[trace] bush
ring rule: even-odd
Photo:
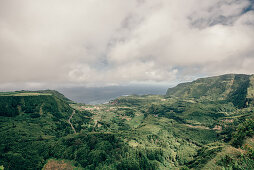
[[[252,118],[253,119],[248,119],[244,122],[239,125],[238,126],[235,132],[233,132],[232,136],[232,140],[231,142],[233,146],[238,147],[242,146],[243,142],[246,137],[250,137],[254,135],[254,119]]]

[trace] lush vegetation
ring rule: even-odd
[[[87,169],[224,169],[253,169],[254,161],[254,110],[253,106],[254,76],[242,75],[224,75],[222,76],[200,79],[190,83],[181,84],[173,88],[169,89],[166,96],[152,95],[119,97],[108,104],[96,105],[77,104],[71,101],[58,92],[49,90],[43,91],[28,91],[6,92],[0,93],[0,169],[48,169],[52,168]]]

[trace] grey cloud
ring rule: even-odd
[[[188,17],[192,25],[196,27],[203,28],[208,27],[219,24],[226,25],[231,25],[240,17],[244,10],[245,9],[249,7],[250,3],[248,0],[238,1],[240,0],[228,0],[226,1],[214,1],[214,3],[213,4],[205,3],[202,10],[195,12]]]

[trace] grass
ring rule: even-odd
[[[140,131],[145,132],[149,132],[153,134],[158,134],[158,133],[161,129],[158,125],[150,124],[146,124],[137,129]]]
[[[81,170],[85,168],[83,168],[74,166],[74,163],[72,161],[66,160],[49,159],[42,169],[43,170],[48,170],[59,169],[74,170]]]
[[[144,116],[145,115],[142,114],[138,115],[133,118],[129,121],[126,123],[129,124],[131,128],[137,128],[142,122],[144,118]]]
[[[53,95],[49,93],[38,93],[24,92],[0,92],[0,96],[37,96],[44,95],[42,96],[49,95]]]
[[[131,147],[135,147],[139,146],[139,143],[138,142],[134,140],[130,140],[128,143]]]

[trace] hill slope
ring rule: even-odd
[[[0,93],[0,165],[4,164],[5,169],[32,169],[42,167],[44,163],[44,159],[47,155],[53,141],[68,134],[72,133],[71,128],[67,121],[74,110],[65,101],[47,91],[33,92],[22,91],[20,92],[6,92]]]
[[[0,93],[0,116],[16,116],[23,113],[31,114],[39,116],[45,113],[49,112],[55,116],[59,118],[68,117],[68,113],[69,113],[71,109],[67,102],[65,101],[69,101],[62,97],[63,95],[59,97],[59,95],[55,95],[55,93],[51,93],[48,91],[36,91],[34,92],[22,91],[20,92],[8,92]]]
[[[224,75],[220,76],[200,79],[190,83],[185,83],[169,89],[166,96],[156,95],[146,95],[140,96],[136,95],[119,97],[107,104],[99,105],[90,105],[71,103],[56,92],[48,91],[0,93],[0,164],[7,169],[40,169],[54,166],[84,169],[170,169],[243,169],[253,167],[254,143],[253,137],[254,119],[253,95],[254,91],[254,77],[249,75]],[[74,134],[68,122],[69,118],[77,133]]]
[[[184,83],[180,84],[173,88],[169,88],[166,94],[168,97],[189,98],[193,98],[200,101],[204,100],[213,101],[224,100],[232,102],[236,106],[240,108],[244,107],[248,104],[253,104],[253,99],[252,101],[253,96],[254,82],[254,75],[232,74],[228,74],[226,75],[218,76],[206,78],[201,78],[189,83]],[[250,101],[249,103],[245,102]]]

